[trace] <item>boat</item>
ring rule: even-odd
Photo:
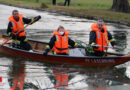
[[[101,57],[97,56],[77,56],[61,55],[53,55],[51,51],[49,53],[47,56],[43,56],[43,53],[45,49],[45,46],[49,43],[45,42],[39,41],[29,39],[28,41],[31,45],[33,50],[33,52],[25,51],[27,50],[22,50],[17,48],[13,48],[9,46],[12,41],[11,39],[9,40],[10,37],[1,34],[0,37],[0,53],[2,54],[11,56],[16,58],[20,57],[24,58],[28,60],[34,61],[47,63],[60,64],[75,65],[89,67],[111,67],[122,64],[129,61],[130,59],[130,55],[129,53],[127,54],[108,53],[108,55],[106,56]],[[2,44],[7,40],[9,41],[5,43],[6,44]],[[72,49],[74,48],[69,48]]]

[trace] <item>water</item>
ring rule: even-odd
[[[6,56],[0,55],[0,90],[9,90],[10,86],[12,86],[16,84],[13,82],[17,82],[17,80],[21,81],[21,84],[25,87],[22,87],[26,90],[56,90],[56,85],[59,82],[55,79],[58,78],[66,84],[67,81],[69,85],[65,85],[61,84],[60,89],[61,90],[69,89],[70,90],[129,90],[130,88],[130,63],[128,62],[122,65],[112,68],[88,68],[78,67],[67,65],[58,65],[35,62],[25,61],[22,60],[24,59],[12,58]],[[43,12],[34,10],[18,8],[9,6],[1,5],[0,6],[0,13],[1,11],[0,18],[1,22],[0,23],[0,27],[1,33],[6,33],[6,29],[8,24],[8,18],[11,14],[13,9],[18,9],[20,13],[21,13],[25,16],[30,18],[38,15],[42,15],[42,19],[34,24],[27,27],[26,30],[28,38],[29,38],[42,41],[46,41],[48,42],[52,35],[52,32],[57,29],[59,25],[63,25],[66,29],[70,31],[70,37],[74,40],[78,39],[83,41],[88,42],[90,29],[91,24],[95,22],[94,20],[90,20],[73,17],[60,15],[55,13],[50,13],[45,11]],[[123,47],[121,49],[115,50],[109,49],[109,51],[113,52],[128,53],[130,50],[130,40],[129,42],[130,30],[129,32],[130,27],[125,26],[111,23],[106,23],[107,27],[108,25],[108,30],[110,31],[117,42],[117,46]]]

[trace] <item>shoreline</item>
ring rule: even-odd
[[[123,25],[130,26],[130,22],[126,21],[116,20],[104,19],[99,17],[86,15],[82,14],[75,13],[61,10],[57,10],[45,8],[44,9],[42,8],[27,6],[23,6],[15,5],[11,4],[3,3],[0,2],[0,4],[10,6],[17,7],[21,8],[30,9],[41,11],[46,11],[52,13],[57,13],[63,15],[75,17],[82,18],[86,19],[93,20],[103,19],[104,21],[105,22],[110,23],[114,23]]]

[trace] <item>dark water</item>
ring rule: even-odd
[[[11,58],[6,56],[0,55],[0,90],[10,90],[11,85],[12,86],[18,85],[21,83],[22,87],[23,86],[24,90],[56,90],[57,88],[60,90],[130,90],[130,63],[128,62],[122,65],[117,66],[112,68],[86,68],[77,66],[63,65],[58,65],[43,63],[36,62],[32,62],[18,58]],[[29,38],[42,41],[49,41],[49,40],[52,35],[52,33],[59,25],[63,25],[66,29],[70,31],[70,37],[75,40],[77,39],[83,41],[88,42],[89,39],[90,25],[96,21],[90,20],[77,18],[66,16],[59,15],[55,13],[42,12],[28,9],[25,9],[13,7],[8,6],[0,5],[0,13],[1,11],[0,18],[1,22],[0,23],[0,27],[1,33],[6,33],[6,30],[8,22],[8,17],[10,16],[11,12],[13,9],[17,9],[23,14],[28,17],[32,17],[34,16],[41,15],[42,19],[36,23],[30,26],[26,29],[28,38]],[[110,31],[117,42],[117,46],[121,47],[120,48],[115,50],[109,49],[110,52],[114,52],[127,53],[130,51],[130,39],[129,41],[130,35],[130,27],[125,26],[111,23],[106,23],[107,27],[108,25],[108,30]],[[60,83],[59,86],[55,87]],[[20,83],[16,81],[21,81]]]

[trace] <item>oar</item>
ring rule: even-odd
[[[78,43],[80,48],[84,48],[87,46],[90,46],[93,47],[91,46],[102,47],[110,48],[115,49],[122,49],[123,47],[116,46],[115,48],[111,47],[113,46],[108,46],[96,45],[91,45],[84,42],[80,40],[76,40],[74,41]],[[80,47],[80,46],[81,46],[82,47]]]
[[[108,46],[96,45],[92,45],[90,46],[102,47],[110,48],[114,49],[122,49],[122,47],[117,46],[114,48],[112,46]]]
[[[112,46],[108,46],[96,45],[92,45],[90,46],[101,47],[112,48],[114,48]]]

